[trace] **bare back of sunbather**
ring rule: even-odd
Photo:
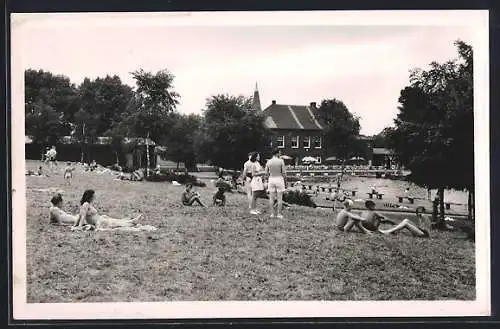
[[[51,224],[62,225],[73,225],[77,224],[78,216],[69,214],[65,212],[61,209],[57,207],[53,206],[51,206],[49,212],[50,216],[49,214],[50,222]]]

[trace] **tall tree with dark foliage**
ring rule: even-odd
[[[472,204],[474,189],[474,127],[473,104],[473,52],[472,47],[461,41],[455,41],[460,58],[442,64],[433,62],[428,70],[415,69],[410,76],[410,85],[401,91],[399,112],[395,121],[395,129],[392,134],[391,139],[402,163],[410,169],[412,173],[410,179],[417,184],[431,188],[437,188],[440,199],[440,222],[444,224],[444,188],[465,189],[469,190],[469,216],[473,217]]]
[[[204,113],[204,119],[201,125],[199,132],[196,137],[196,150],[201,160],[208,161],[215,165],[228,169],[236,170],[241,169],[243,162],[247,160],[249,151],[259,151],[265,158],[268,154],[272,133],[264,124],[265,117],[261,113],[253,110],[251,99],[242,96],[216,95],[208,99]]]

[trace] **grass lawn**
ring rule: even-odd
[[[80,168],[76,171],[72,186],[64,186],[61,163],[58,174],[43,178],[27,177],[27,299],[28,303],[49,302],[129,302],[199,300],[424,300],[451,299],[471,300],[475,298],[475,270],[474,243],[457,238],[453,233],[435,232],[430,239],[415,238],[404,232],[391,236],[336,233],[333,227],[334,215],[333,211],[295,206],[285,212],[285,220],[268,219],[267,207],[263,215],[264,223],[247,213],[245,197],[239,194],[227,194],[228,202],[225,208],[182,207],[179,203],[182,187],[166,183],[132,182],[117,181],[109,174],[84,173]],[[47,188],[62,189],[66,212],[76,213],[83,190],[91,188],[96,190],[96,207],[100,213],[118,217],[143,213],[142,223],[159,227],[156,232],[72,232],[69,228],[48,225],[48,210],[53,193],[36,191]],[[208,204],[215,189],[207,187],[197,189]],[[27,169],[34,169],[40,162],[27,161]],[[263,199],[260,204],[263,209],[267,204]]]

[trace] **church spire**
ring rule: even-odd
[[[256,81],[255,89],[254,93],[253,98],[252,108],[257,111],[261,111],[260,95],[259,94],[257,82]]]

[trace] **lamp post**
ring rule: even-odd
[[[146,172],[146,176],[149,177],[149,166],[150,162],[149,147],[149,132],[148,132],[146,140],[146,153],[147,159]]]

